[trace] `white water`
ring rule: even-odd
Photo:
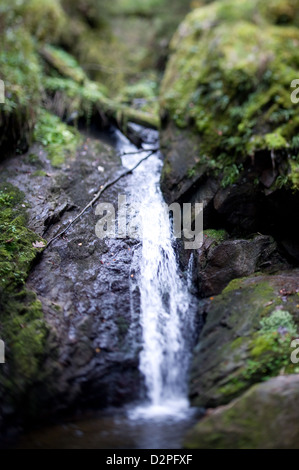
[[[169,415],[180,419],[184,417],[189,409],[189,403],[187,397],[187,378],[190,355],[190,346],[194,332],[194,311],[190,307],[192,303],[191,296],[188,289],[188,280],[184,280],[180,275],[178,266],[173,246],[174,240],[168,213],[165,209],[165,205],[159,184],[161,167],[161,159],[155,153],[134,172],[130,202],[139,207],[140,218],[138,227],[141,234],[142,248],[135,253],[139,270],[137,281],[140,292],[141,311],[140,318],[142,329],[142,350],[140,356],[140,370],[144,377],[148,401],[132,411],[130,417],[135,418],[143,417],[148,418]],[[146,152],[123,156],[123,165],[130,167],[146,155]],[[134,152],[135,147],[122,137],[120,148],[122,152]],[[157,134],[150,134],[156,138]],[[150,147],[157,145],[153,143]]]

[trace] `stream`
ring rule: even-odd
[[[171,222],[159,185],[162,163],[161,155],[157,151],[141,164],[129,178],[122,201],[125,195],[125,205],[116,217],[118,232],[125,229],[130,231],[138,241],[133,250],[130,280],[131,314],[132,319],[131,334],[133,335],[137,324],[141,330],[140,361],[139,370],[144,382],[140,401],[117,409],[112,408],[68,422],[27,434],[20,440],[20,448],[63,448],[144,449],[181,448],[184,435],[198,418],[199,411],[191,408],[188,399],[188,372],[191,355],[196,339],[197,325],[196,320],[197,302],[191,293],[193,258],[191,254],[187,273],[180,272],[175,250],[176,242],[172,232]],[[119,131],[115,130],[109,139],[121,156],[124,168],[131,168],[149,153],[146,149],[157,148],[158,132],[146,130],[136,126],[138,132],[142,134],[145,152],[140,151],[123,136]]]

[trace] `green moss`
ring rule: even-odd
[[[5,342],[7,351],[7,360],[10,366],[10,373],[5,385],[14,391],[15,395],[31,384],[40,374],[40,364],[45,352],[45,346],[48,330],[43,318],[42,306],[36,299],[32,298],[34,294],[29,291],[23,291],[22,293],[13,295],[7,300],[7,304],[1,320],[2,326],[2,337]],[[14,390],[16,386],[18,390]]]
[[[204,237],[209,238],[211,238],[217,242],[220,243],[228,238],[228,235],[226,231],[225,230],[221,230],[209,229],[208,230],[204,230],[203,235],[204,233]]]
[[[81,118],[85,118],[88,123],[97,106],[98,101],[102,102],[105,98],[107,91],[104,86],[95,83],[90,81],[86,81],[83,86],[69,79],[54,77],[47,77],[44,82],[45,89],[50,98],[53,99],[54,106],[52,111],[62,116],[70,117],[75,115],[77,119]],[[54,107],[56,102],[58,102],[58,108]]]
[[[224,294],[241,289],[244,287],[244,282],[246,282],[246,278],[239,278],[231,281],[228,285],[222,292]],[[268,284],[266,284],[265,287],[268,287]]]
[[[8,183],[3,183],[0,188],[0,209],[1,213],[0,218],[0,290],[14,289],[19,284],[24,282],[28,274],[32,262],[35,258],[37,254],[37,249],[33,245],[36,241],[40,241],[40,237],[26,227],[26,215],[25,211],[24,196],[19,190]]]
[[[23,0],[16,2],[16,15],[20,15],[27,30],[39,40],[53,42],[58,39],[66,23],[66,18],[59,0],[44,0],[41,2],[38,0]]]
[[[197,364],[195,369],[201,370],[201,366],[205,370],[204,375],[194,387],[198,387],[199,398],[195,403],[199,405],[208,403],[211,407],[216,400],[218,404],[227,403],[249,388],[253,384],[266,380],[281,373],[298,373],[298,367],[290,362],[291,351],[290,346],[292,339],[299,337],[296,323],[297,306],[296,295],[290,295],[286,304],[287,311],[281,311],[281,298],[278,288],[271,281],[271,277],[267,280],[258,275],[247,278],[233,280],[220,296],[215,297],[211,305],[205,328],[209,332],[208,336],[203,335],[201,342],[203,349],[207,348],[214,335],[215,325],[223,325],[214,337],[215,351],[209,354],[203,353],[202,362]]]
[[[262,335],[264,336],[259,336],[254,340],[252,342],[252,347],[251,354],[253,358],[258,357],[262,355],[263,353],[267,352],[272,349],[273,344],[273,340],[271,337]]]
[[[37,241],[46,244],[40,237],[26,227],[26,208],[24,202],[24,194],[9,183],[2,183],[0,187],[0,323],[1,338],[6,344],[8,371],[1,375],[0,379],[4,392],[10,390],[11,394],[15,397],[34,381],[40,373],[40,362],[44,352],[47,329],[43,319],[42,307],[35,294],[23,287],[33,262],[42,249],[34,246]]]
[[[245,381],[240,380],[236,378],[231,378],[230,383],[224,386],[219,388],[219,393],[222,395],[230,397],[235,397],[237,396],[247,388],[248,388],[248,383]]]
[[[261,320],[260,325],[261,323],[261,331],[260,329],[261,334],[276,333],[279,328],[286,329],[288,333],[292,336],[296,336],[297,332],[297,328],[294,323],[292,315],[289,312],[278,309],[277,308],[270,316],[265,318]]]
[[[64,163],[66,156],[74,155],[77,147],[80,141],[79,133],[75,129],[68,126],[61,121],[58,117],[51,114],[41,109],[38,121],[35,127],[34,135],[35,141],[39,143],[44,147],[53,166],[58,167]]]
[[[49,45],[46,45],[43,49],[42,53],[44,57],[48,60],[52,67],[54,67],[62,76],[70,79],[77,83],[81,84],[87,81],[87,76],[74,57],[63,50]]]
[[[192,179],[196,174],[196,169],[193,167],[189,169],[187,173],[187,177]]]
[[[231,343],[230,348],[233,350],[237,349],[243,344],[244,340],[244,338],[240,337],[238,338]]]
[[[299,188],[299,165],[297,161],[295,160],[291,160],[290,163],[290,179],[292,183],[292,187],[296,190],[298,190]]]
[[[224,168],[222,181],[221,184],[223,188],[225,188],[232,185],[238,181],[240,173],[240,168],[241,170],[243,168],[242,164],[237,165],[235,164],[230,165],[232,166],[228,166]]]
[[[47,173],[45,171],[41,170],[39,170],[35,171],[32,175],[34,177],[42,177],[47,176]]]
[[[236,396],[242,391],[246,390],[248,386],[257,382],[266,380],[277,375],[283,370],[289,373],[296,373],[296,367],[290,362],[290,344],[293,338],[298,337],[297,329],[292,316],[289,312],[276,309],[270,315],[261,319],[259,330],[250,338],[239,338],[229,346],[232,352],[237,349],[245,342],[248,355],[245,364],[226,381],[226,385],[219,388],[219,393],[232,397]]]
[[[270,133],[265,135],[265,141],[269,149],[274,150],[285,148],[287,146],[287,142],[285,138],[280,135],[276,133]]]
[[[120,90],[126,85],[128,65],[124,62],[124,58],[128,58],[128,52],[125,43],[120,42],[109,30],[100,31],[88,28],[84,25],[79,25],[78,29],[80,32],[75,43],[69,45],[73,54],[83,66],[91,80],[104,84],[109,90],[110,97],[118,95]]]
[[[299,6],[298,1],[277,2],[273,1],[267,2],[267,7],[259,0],[249,2],[242,0],[237,4],[231,0],[221,0],[193,11],[182,24],[172,42],[173,54],[168,65],[161,89],[161,107],[180,128],[192,128],[199,138],[199,153],[210,161],[210,169],[218,174],[223,172],[222,185],[226,187],[234,183],[241,177],[244,160],[262,150],[270,154],[275,150],[275,156],[286,159],[288,153],[295,150],[291,139],[299,132],[299,123],[296,106],[290,100],[290,82],[299,75],[299,51],[297,46],[299,39],[299,30],[288,23],[295,22],[297,27],[297,15],[289,21],[281,21],[282,16],[291,19],[290,12]],[[286,184],[291,184],[286,165]],[[270,14],[268,9],[269,3],[272,9]]]
[[[122,90],[121,94],[117,98],[120,102],[137,107],[143,111],[158,114],[159,110],[158,97],[157,99],[158,92],[157,81],[147,79],[143,79],[131,85],[125,86]]]
[[[123,14],[132,15],[148,15],[152,16],[154,9],[161,6],[162,0],[116,0],[115,4],[113,7],[115,11]]]
[[[17,149],[24,150],[28,147],[32,139],[33,128],[36,120],[36,111],[40,102],[41,80],[41,72],[35,52],[34,48],[34,44],[31,38],[23,28],[16,28],[14,29],[7,29],[0,33],[1,48],[0,49],[0,78],[5,82],[5,103],[0,105],[0,146],[1,154],[4,155]]]
[[[100,30],[106,26],[107,13],[111,11],[110,10],[110,6],[111,2],[89,0],[85,0],[80,2],[75,2],[72,0],[61,0],[62,5],[64,9],[67,13],[70,18],[74,18],[79,19],[87,25],[94,29]]]

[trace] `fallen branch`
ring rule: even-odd
[[[140,160],[136,165],[122,173],[118,177],[113,180],[108,182],[103,186],[100,189],[95,195],[94,197],[81,211],[67,226],[67,227],[54,237],[48,241],[46,248],[50,246],[53,242],[65,234],[77,221],[81,216],[83,216],[86,211],[93,206],[95,202],[97,202],[103,193],[107,189],[118,182],[123,177],[128,175],[134,171],[142,162],[146,160],[152,155],[156,153],[156,149],[150,151],[148,155]]]

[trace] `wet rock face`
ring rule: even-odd
[[[67,234],[50,245],[36,262],[27,281],[27,287],[36,293],[41,302],[48,333],[41,376],[27,392],[26,403],[34,402],[36,411],[30,412],[30,420],[83,405],[100,407],[122,404],[137,397],[140,391],[140,378],[138,370],[138,358],[140,334],[138,322],[131,314],[130,304],[134,301],[138,313],[138,291],[131,286],[131,263],[135,242],[128,239],[100,239],[96,237],[95,226],[100,217],[95,215],[95,207],[90,210],[71,228]],[[2,178],[19,188],[25,194],[28,205],[29,227],[48,240],[57,234],[92,198],[101,185],[123,171],[120,160],[112,148],[93,139],[87,139],[74,158],[69,158],[61,168],[53,168],[43,153],[37,149],[31,149],[31,153],[9,161],[3,169]],[[109,202],[117,206],[118,193],[124,194],[126,182],[120,181],[103,195],[101,201]]]
[[[275,275],[257,275],[233,281],[224,290],[221,294],[213,298],[201,301],[201,311],[206,317],[206,323],[200,335],[195,351],[191,370],[190,393],[194,405],[212,407],[228,403],[232,399],[238,396],[253,384],[279,374],[281,370],[291,374],[295,370],[290,358],[292,350],[290,344],[293,337],[298,337],[298,326],[299,312],[298,308],[299,274],[298,270],[281,272]]]
[[[299,441],[298,419],[299,379],[298,375],[276,377],[265,383],[254,386],[246,393],[228,405],[209,412],[206,417],[195,426],[186,436],[185,445],[188,448],[213,449],[298,449]]]
[[[28,282],[29,287],[35,289],[44,306],[45,317],[55,333],[58,349],[52,359],[58,359],[55,374],[60,393],[65,396],[65,406],[69,406],[72,401],[99,406],[118,405],[137,396],[138,390],[138,355],[137,350],[138,334],[133,335],[131,328],[132,319],[130,309],[130,269],[132,246],[127,242],[107,244],[96,239],[83,223],[85,230],[78,233],[79,236],[58,242],[51,252],[45,253],[43,259],[32,273]],[[134,341],[129,338],[131,333],[134,337]]]
[[[209,171],[206,164],[199,164],[199,169],[193,170],[187,167],[192,159],[200,161],[199,150],[195,142],[198,138],[189,130],[175,128],[172,122],[161,134],[161,143],[165,157],[161,180],[161,189],[166,200],[169,204],[173,202],[188,203],[202,202],[204,207],[204,228],[208,229],[212,227],[225,227],[228,231],[241,234],[251,234],[255,232],[271,234],[281,244],[287,255],[294,263],[298,263],[299,259],[298,229],[295,220],[295,216],[299,202],[299,193],[291,190],[286,187],[279,189],[273,186],[269,190],[259,179],[267,172],[273,174],[272,164],[270,158],[257,161],[252,165],[250,157],[244,171],[233,184],[222,188],[223,174],[214,174]]]
[[[256,235],[250,239],[232,240],[217,240],[214,235],[220,232],[207,230],[204,236],[204,242],[202,247],[197,254],[197,279],[198,293],[202,298],[220,294],[224,288],[228,285],[231,280],[248,276],[257,271],[264,270],[274,270],[278,268],[284,268],[288,266],[287,264],[279,254],[277,250],[277,246],[273,238],[261,235]]]

